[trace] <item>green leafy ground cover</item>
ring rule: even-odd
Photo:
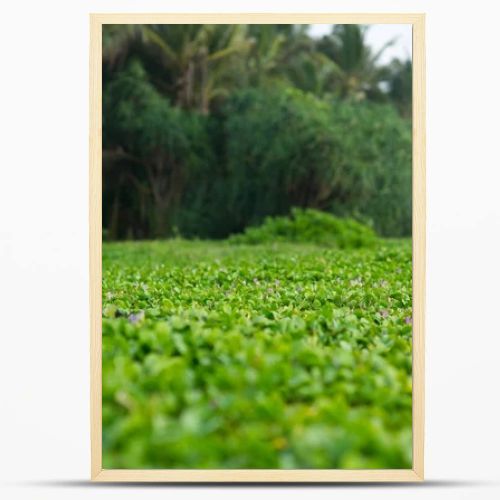
[[[103,244],[103,464],[105,468],[411,468],[411,245],[409,241],[381,242],[372,248],[339,249],[296,243],[233,245],[223,242],[191,242],[175,241]]]

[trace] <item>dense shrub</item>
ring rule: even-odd
[[[329,201],[328,209],[339,215],[355,216],[371,221],[378,234],[386,236],[411,236],[412,192],[412,149],[411,122],[400,117],[392,106],[369,102],[353,103],[342,101],[333,103],[331,107],[331,120],[334,133],[339,139],[340,151],[338,155],[339,160],[335,165],[335,175],[334,194]]]
[[[356,248],[373,246],[376,241],[376,236],[373,230],[369,227],[351,219],[341,219],[330,214],[310,209],[301,209],[293,208],[291,216],[267,217],[262,225],[257,227],[248,227],[244,233],[232,236],[228,241],[235,243],[253,244],[279,242],[291,242],[312,243],[341,248]]]
[[[148,80],[140,63],[133,63],[109,84],[103,97],[103,108],[104,146],[110,154],[104,156],[104,189],[114,191],[112,203],[123,201],[124,194],[120,192],[120,186],[127,181],[142,202],[137,208],[146,214],[150,235],[158,237],[166,237],[172,233],[172,220],[183,200],[183,195],[188,185],[195,184],[197,176],[205,177],[204,167],[211,162],[212,150],[208,133],[208,119],[200,114],[187,112],[171,104]],[[107,183],[111,168],[118,170],[114,183]]]
[[[225,108],[227,183],[222,211],[226,222],[232,224],[231,231],[238,231],[262,221],[264,216],[288,214],[292,206],[317,208],[345,216],[355,216],[372,222],[376,230],[382,235],[399,236],[411,234],[411,127],[391,106],[367,102],[363,103],[344,101],[327,102],[295,89],[277,89],[271,90],[253,89],[235,94]]]
[[[329,195],[334,173],[332,168],[339,147],[338,138],[332,132],[332,123],[328,104],[313,96],[291,88],[270,90],[252,89],[237,93],[228,102],[224,110],[225,116],[224,128],[226,140],[225,146],[227,174],[224,203],[224,219],[231,222],[231,232],[240,231],[249,225],[260,223],[266,215],[286,215],[292,206],[311,207],[320,207]]]
[[[137,238],[170,236],[179,232],[186,237],[223,238],[261,223],[266,216],[288,215],[292,207],[312,208],[367,222],[382,236],[403,236],[411,234],[411,126],[391,106],[367,102],[327,101],[296,89],[280,87],[246,89],[232,94],[218,112],[208,117],[171,105],[147,79],[140,65],[131,65],[107,85],[103,105],[105,155],[103,165],[103,214],[104,226],[111,238],[132,236]]]

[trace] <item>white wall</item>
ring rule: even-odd
[[[500,409],[500,301],[499,102],[498,27],[497,2],[484,0],[447,2],[432,1],[301,1],[271,2],[267,0],[194,2],[45,0],[41,2],[18,1],[2,4],[0,79],[0,334],[0,476],[8,498],[130,498],[136,495],[159,498],[167,495],[218,498],[265,496],[297,498],[310,493],[325,498],[338,494],[343,498],[398,498],[403,494],[410,498],[500,498],[500,486],[486,481],[499,481]],[[429,486],[380,488],[353,487],[340,490],[318,487],[311,490],[285,488],[232,489],[113,488],[78,484],[89,477],[88,272],[87,182],[88,90],[88,12],[141,11],[161,12],[216,11],[427,12],[428,124],[428,241],[426,470]]]

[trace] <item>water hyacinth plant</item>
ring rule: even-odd
[[[412,385],[411,380],[411,247],[409,241],[385,242],[367,248],[351,249],[332,248],[308,243],[273,242],[253,245],[180,241],[104,244],[103,259],[103,466],[111,468],[411,468]]]

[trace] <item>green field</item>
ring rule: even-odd
[[[226,242],[193,242],[171,240],[141,243],[104,243],[103,248],[103,467],[108,468],[411,468],[412,445],[411,356],[411,244],[410,240],[379,243],[372,249],[345,250],[302,244],[232,245]]]

